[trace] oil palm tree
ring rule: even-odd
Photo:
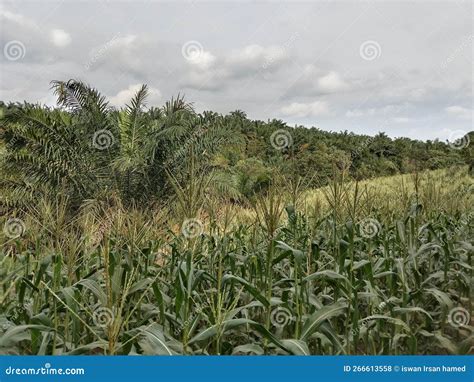
[[[189,176],[189,163],[193,162],[194,174],[207,177],[213,168],[207,164],[220,145],[228,143],[233,135],[229,130],[221,117],[214,115],[203,118],[195,113],[192,106],[179,95],[169,101],[161,108],[146,109],[147,88],[144,84],[125,107],[117,109],[110,106],[105,98],[95,89],[80,81],[52,81],[52,88],[57,98],[58,107],[53,109],[38,105],[24,104],[10,105],[1,123],[6,145],[6,151],[2,158],[1,166],[8,176],[2,179],[1,185],[6,192],[2,202],[8,204],[27,202],[44,193],[56,193],[61,190],[68,194],[74,207],[79,207],[84,200],[92,200],[116,194],[126,203],[146,203],[155,198],[167,197],[172,188],[168,174],[173,174],[174,181],[187,183]]]

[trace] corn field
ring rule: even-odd
[[[59,355],[64,354],[157,354],[161,355],[190,354],[288,354],[309,355],[364,354],[470,354],[474,347],[474,328],[471,320],[473,275],[473,183],[465,167],[357,183],[347,181],[341,173],[325,188],[300,193],[298,185],[276,183],[265,192],[252,198],[245,207],[209,197],[189,216],[178,214],[172,205],[155,206],[148,210],[121,205],[119,199],[114,206],[87,208],[72,216],[67,212],[67,195],[59,193],[55,200],[44,200],[12,215],[6,214],[2,219],[0,323],[0,353],[7,354]]]

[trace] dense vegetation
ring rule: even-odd
[[[191,176],[209,176],[206,182],[212,182],[214,193],[226,199],[240,201],[267,187],[278,173],[305,179],[305,184],[313,187],[325,185],[331,177],[336,163],[341,168],[347,167],[351,178],[360,179],[448,167],[468,162],[472,166],[473,157],[468,148],[461,150],[439,141],[420,142],[404,138],[392,139],[381,133],[374,137],[345,133],[335,133],[301,127],[290,128],[279,119],[266,122],[249,120],[243,112],[237,111],[224,116],[208,111],[198,114],[180,97],[170,100],[161,108],[144,109],[147,93],[146,87],[142,88],[126,108],[119,110],[110,107],[104,97],[81,82],[52,82],[61,108],[52,110],[40,105],[22,104],[4,105],[0,133],[5,146],[1,166],[5,175],[0,180],[3,193],[0,203],[12,205],[21,202],[31,202],[35,195],[58,191],[61,187],[76,207],[86,200],[102,200],[114,193],[127,203],[140,203],[144,205],[170,196],[175,183],[187,185]]]
[[[329,133],[315,129],[289,128],[280,121],[249,121],[241,111],[224,116],[209,112],[197,115],[181,96],[168,102],[161,108],[144,110],[147,89],[143,87],[125,109],[112,109],[98,92],[79,82],[53,82],[60,108],[54,110],[30,104],[3,106],[2,124],[1,185],[2,227],[0,269],[0,353],[21,354],[468,354],[474,349],[474,328],[471,322],[472,302],[473,207],[472,150],[468,137],[461,148],[439,142],[418,142],[405,139],[392,140],[382,134],[374,137]],[[407,172],[411,174],[366,180],[361,179]],[[431,170],[449,166],[448,170]]]

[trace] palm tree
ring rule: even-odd
[[[1,123],[6,139],[6,153],[1,164],[3,170],[8,176],[2,179],[2,188],[7,192],[3,202],[9,204],[26,202],[46,193],[56,193],[60,190],[68,194],[74,207],[80,206],[83,201],[101,198],[116,194],[126,203],[147,203],[155,198],[167,197],[176,183],[188,182],[190,165],[192,161],[194,175],[208,176],[212,169],[208,162],[222,144],[228,143],[233,135],[226,126],[222,117],[217,115],[198,116],[181,95],[168,101],[162,108],[146,109],[147,88],[144,84],[124,108],[113,109],[98,91],[79,81],[52,81],[52,87],[57,97],[58,107],[54,109],[32,104],[11,105]]]
[[[58,97],[58,103],[65,108],[50,109],[39,105],[32,105],[27,103],[10,106],[2,120],[2,128],[5,132],[7,149],[2,164],[2,171],[9,176],[1,181],[5,193],[4,204],[19,204],[32,200],[37,194],[56,192],[60,189],[67,192],[73,202],[87,198],[99,183],[101,161],[97,161],[90,143],[92,135],[92,127],[106,125],[106,116],[107,104],[97,93],[80,83],[61,83],[57,82],[52,84]]]

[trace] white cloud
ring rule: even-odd
[[[70,34],[65,31],[61,29],[53,29],[50,34],[50,38],[52,43],[56,46],[61,48],[67,46],[71,43],[71,38]]]
[[[257,44],[253,44],[240,49],[235,49],[230,52],[219,57],[215,56],[211,52],[203,50],[194,50],[189,52],[185,57],[192,70],[187,72],[184,78],[181,82],[184,86],[194,89],[201,90],[215,90],[222,89],[229,85],[231,81],[247,77],[251,77],[260,72],[267,73],[275,72],[288,58],[287,53],[285,49],[274,45],[265,47]]]
[[[130,102],[130,101],[135,95],[137,91],[141,88],[142,84],[134,84],[125,89],[119,91],[116,95],[109,98],[110,102],[113,106],[122,107]],[[148,93],[147,104],[153,105],[160,100],[161,96],[161,92],[157,89],[152,87],[148,87]]]
[[[216,58],[213,54],[208,51],[194,51],[190,52],[188,57],[187,58],[188,62],[192,65],[201,70],[207,70],[214,66],[215,61],[216,63]]]
[[[461,106],[451,106],[445,108],[445,111],[450,114],[459,118],[464,119],[472,119],[474,115],[474,111],[471,109],[466,108]]]
[[[135,35],[127,35],[123,37],[119,37],[115,40],[118,45],[123,46],[129,46],[135,44],[137,41],[137,36]]]
[[[286,116],[302,118],[302,117],[317,116],[325,115],[329,113],[329,107],[327,102],[321,101],[316,101],[312,103],[299,103],[295,102],[281,108],[281,113]]]
[[[305,65],[301,74],[295,83],[290,88],[287,93],[288,98],[289,97],[304,95],[311,96],[315,96],[333,94],[353,89],[357,83],[354,79],[347,79],[336,70],[332,70],[326,71],[311,64],[309,65]]]
[[[322,92],[331,93],[347,89],[349,86],[336,71],[330,71],[326,76],[320,77],[317,81],[318,89]]]
[[[261,70],[265,70],[272,71],[278,69],[288,58],[288,54],[287,50],[280,46],[273,45],[269,46],[263,46],[256,44],[252,44],[240,49],[233,49],[228,56],[224,59],[225,65],[232,77],[238,77],[244,75],[250,75]]]
[[[182,82],[182,85],[193,89],[200,90],[217,90],[221,89],[226,86],[226,81],[228,74],[224,69],[218,68],[220,69],[210,70],[208,71],[196,70],[189,72],[186,77]]]

